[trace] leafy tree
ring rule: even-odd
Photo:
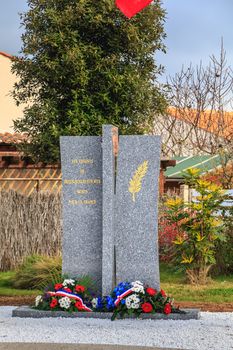
[[[222,187],[201,178],[199,169],[187,169],[184,173],[185,183],[197,190],[197,195],[194,195],[190,203],[186,203],[180,198],[169,198],[165,204],[167,208],[167,219],[171,224],[175,224],[177,228],[177,235],[173,242],[176,246],[175,261],[180,264],[185,268],[188,279],[192,284],[206,284],[207,278],[210,269],[216,262],[216,241],[225,241],[224,230],[224,223],[222,219],[222,213],[221,206],[226,198],[225,194]]]
[[[13,65],[13,71],[19,76],[19,82],[15,84],[13,95],[17,103],[29,103],[29,107],[25,109],[24,117],[15,121],[15,130],[28,133],[30,142],[23,146],[23,150],[37,161],[56,162],[59,158],[59,135],[100,135],[102,123],[111,123],[120,127],[122,133],[139,133],[150,132],[153,126],[154,115],[163,111],[166,106],[164,95],[157,82],[157,77],[162,71],[162,67],[156,65],[154,55],[157,50],[165,50],[163,43],[165,35],[163,28],[165,13],[157,0],[132,19],[128,20],[115,6],[114,0],[28,0],[29,10],[21,18],[25,31],[22,37],[23,44],[21,52],[22,56],[15,59]]]

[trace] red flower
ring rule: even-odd
[[[57,299],[52,299],[51,304],[50,302],[50,307],[53,308],[55,308],[56,307],[58,303]]]
[[[66,287],[67,288],[64,288],[65,291],[71,293],[72,293],[72,290],[71,289]]]
[[[57,283],[56,285],[55,283],[54,289],[57,290],[62,289],[63,288],[63,284],[59,283]]]
[[[150,295],[151,296],[153,296],[158,293],[157,292],[155,289],[151,288],[147,288],[146,291],[146,293]]]
[[[83,310],[83,306],[81,302],[82,301],[78,301],[75,303],[75,307],[80,311]]]
[[[160,292],[163,297],[166,297],[166,294],[164,290],[161,290]]]
[[[87,289],[83,286],[81,285],[80,285],[76,285],[75,290],[77,291],[75,292],[82,293]]]
[[[164,308],[164,313],[167,314],[167,315],[171,313],[172,309],[171,308],[171,304],[169,303],[167,303]]]
[[[150,313],[153,309],[152,305],[151,304],[147,302],[148,303],[143,303],[142,305],[142,309],[144,313]]]

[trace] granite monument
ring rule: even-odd
[[[102,137],[91,137],[87,136],[77,137],[61,137],[61,153],[63,192],[63,272],[72,276],[89,275],[93,277],[103,295],[107,295],[118,282],[125,280],[140,280],[158,289],[160,283],[159,270],[157,220],[158,184],[160,161],[160,147],[161,141],[159,136],[118,136],[118,129],[110,125],[104,125]]]

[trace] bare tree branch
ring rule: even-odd
[[[160,116],[156,121],[155,132],[163,134],[163,152],[165,156],[184,155],[207,154],[220,154],[222,160],[223,174],[225,171],[226,180],[226,184],[233,180],[231,164],[233,160],[233,114],[231,111],[233,107],[233,73],[232,69],[228,64],[222,40],[219,58],[214,55],[210,56],[210,61],[208,66],[204,67],[201,61],[195,68],[191,63],[188,68],[182,67],[181,71],[173,76],[169,76],[167,82],[170,106],[167,116]]]

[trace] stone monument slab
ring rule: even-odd
[[[116,194],[115,244],[116,248],[116,283],[127,280],[130,281],[139,280],[152,286],[159,290],[160,286],[159,269],[158,240],[158,183],[160,167],[160,162],[161,140],[159,136],[120,136],[119,141],[119,149],[117,171]]]
[[[62,267],[63,273],[67,273],[72,277],[86,275],[92,276],[97,285],[98,290],[101,291],[102,275],[102,156],[101,137],[83,136],[67,137],[60,137],[62,173],[63,195],[63,226]]]

